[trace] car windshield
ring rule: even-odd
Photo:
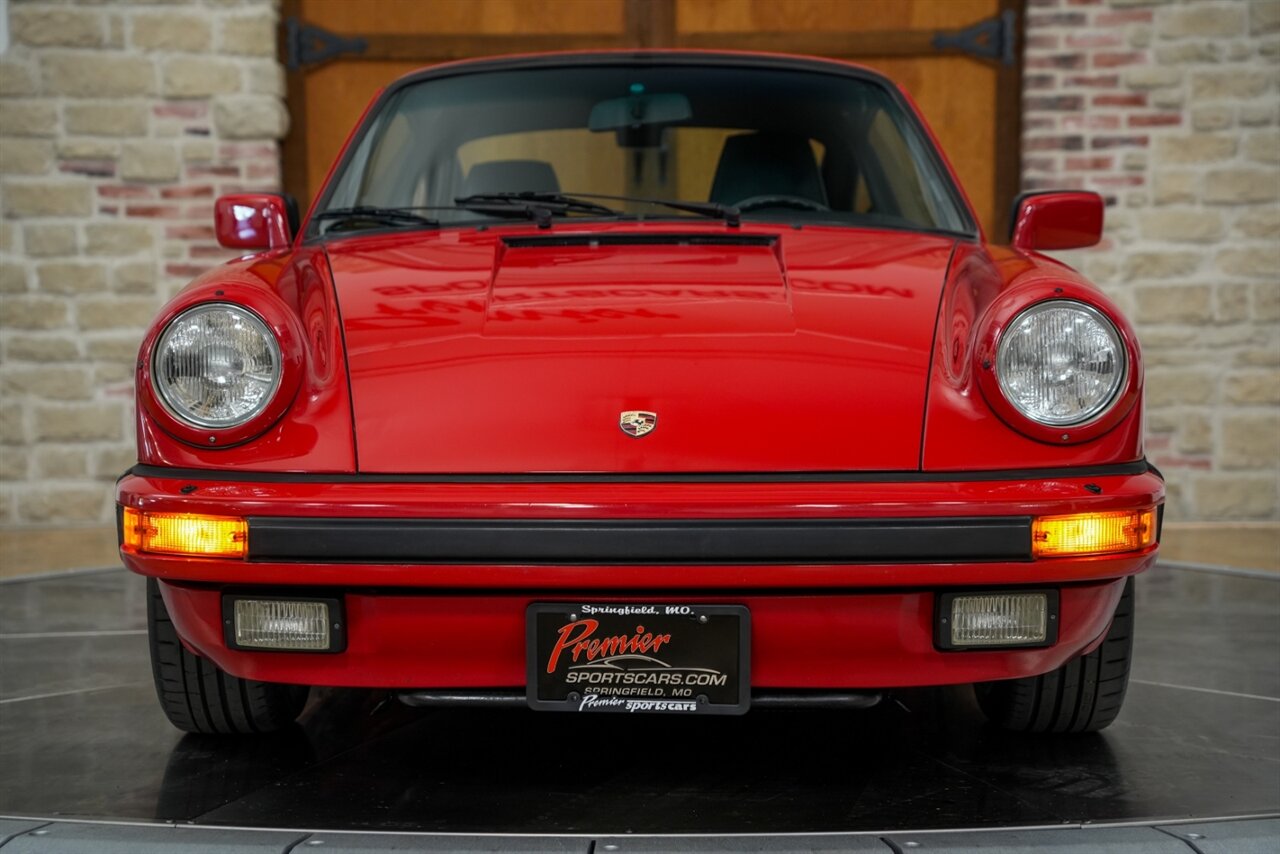
[[[337,228],[437,227],[527,215],[545,225],[554,216],[662,219],[725,214],[714,205],[733,209],[732,220],[764,221],[969,232],[973,229],[952,185],[920,128],[896,96],[875,78],[801,70],[649,62],[485,71],[421,80],[403,85],[384,101],[342,164],[310,227],[312,235]],[[665,207],[671,201],[704,205],[694,210]],[[389,217],[388,211],[419,212],[419,217]]]

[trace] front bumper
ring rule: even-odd
[[[572,478],[499,482],[437,479],[385,479],[136,469],[117,484],[118,504],[146,511],[232,515],[250,518],[249,560],[174,557],[121,550],[127,568],[157,578],[174,623],[186,644],[233,675],[273,682],[399,688],[507,688],[525,684],[525,609],[536,601],[627,601],[742,604],[752,611],[751,684],[757,688],[879,688],[981,681],[1046,673],[1088,648],[1104,634],[1126,577],[1151,566],[1156,548],[1114,556],[1030,560],[1029,520],[1036,516],[1151,507],[1163,503],[1163,481],[1143,465],[1101,471],[1032,473],[1017,477],[854,479],[813,482],[728,480],[606,481]],[[1046,586],[1061,591],[1058,643],[1038,649],[943,652],[933,644],[935,597],[942,590]],[[269,590],[342,596],[346,607],[347,650],[328,655],[230,650],[222,639],[222,593]]]

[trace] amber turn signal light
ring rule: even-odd
[[[1153,508],[1135,511],[1117,511],[1041,517],[1034,520],[1032,530],[1032,551],[1034,558],[1091,555],[1142,550],[1155,542],[1155,512]]]
[[[183,513],[152,513],[124,507],[122,521],[124,546],[143,552],[193,556],[243,558],[247,555],[248,525],[244,518]]]

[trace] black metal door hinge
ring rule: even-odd
[[[344,54],[363,54],[368,46],[366,40],[358,37],[347,38],[291,17],[285,20],[287,55],[286,60],[287,70],[294,71],[306,66],[319,64]]]
[[[953,49],[980,58],[994,61],[1010,67],[1016,63],[1016,33],[1017,13],[1013,10],[1006,10],[1001,15],[983,20],[963,29],[955,31],[941,31],[935,34],[932,45],[937,49]]]

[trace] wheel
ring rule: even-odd
[[[148,579],[148,632],[153,675],[158,698],[167,717],[174,726],[190,733],[245,735],[275,731],[292,723],[304,707],[310,690],[308,686],[283,685],[238,678],[226,673],[207,660],[188,651],[181,643],[170,619],[155,579]]]
[[[1092,652],[1074,659],[1055,670],[1040,676],[978,684],[974,687],[978,703],[987,718],[999,726],[1015,731],[1033,733],[1077,733],[1098,731],[1109,725],[1118,715],[1125,696],[1129,675],[1134,624],[1134,579],[1126,579],[1123,593],[1104,641]]]

